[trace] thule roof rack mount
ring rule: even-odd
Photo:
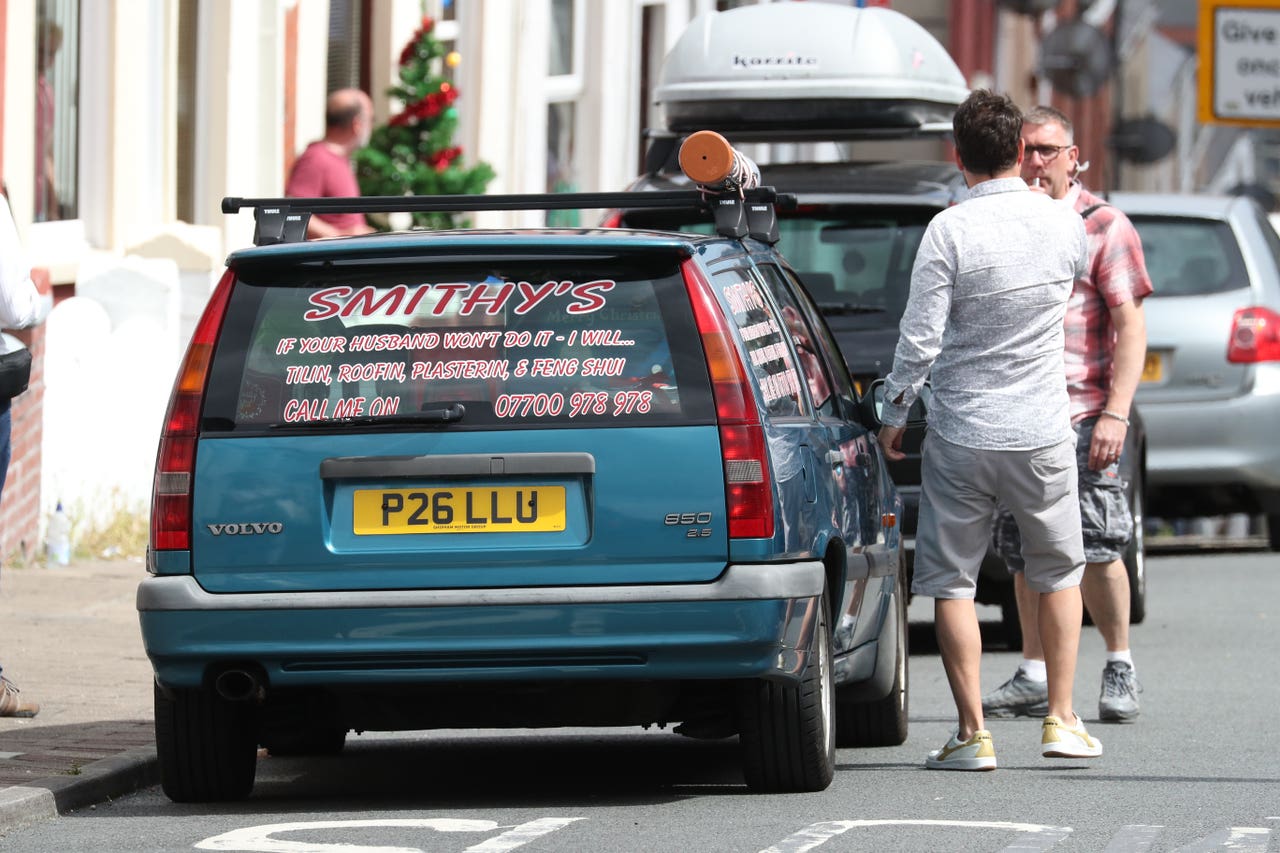
[[[777,194],[772,187],[756,187],[746,190],[718,193],[696,189],[656,192],[571,193],[487,195],[377,196],[330,198],[223,198],[222,213],[231,214],[246,208],[254,209],[255,224],[254,245],[260,246],[304,241],[309,217],[315,213],[461,212],[495,210],[631,209],[694,209],[713,213],[717,232],[723,236],[735,238],[751,236],[764,242],[775,243],[779,239],[774,206],[794,207],[794,196]]]

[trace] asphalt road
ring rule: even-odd
[[[1280,560],[1270,553],[1207,553],[1151,557],[1147,622],[1132,631],[1138,673],[1144,685],[1142,720],[1130,726],[1094,723],[1103,648],[1095,630],[1085,629],[1077,686],[1077,709],[1105,745],[1105,755],[1093,763],[1042,759],[1036,720],[990,721],[1001,769],[985,774],[928,772],[921,760],[948,736],[954,714],[927,620],[932,601],[915,601],[911,671],[911,734],[903,747],[840,751],[837,778],[828,790],[814,795],[748,795],[740,779],[736,741],[692,742],[667,733],[630,730],[478,733],[444,732],[353,736],[344,755],[320,759],[262,758],[255,795],[245,803],[211,806],[175,806],[154,789],[40,824],[0,839],[0,851],[96,850],[431,851],[808,851],[1108,851],[1280,851],[1280,783],[1275,736],[1277,626],[1280,622]],[[984,661],[984,684],[992,687],[1013,671],[1018,655],[993,646]]]

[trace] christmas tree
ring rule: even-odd
[[[483,161],[469,168],[461,164],[462,148],[452,144],[458,121],[455,104],[459,91],[440,73],[444,67],[456,67],[461,60],[456,51],[446,54],[443,45],[433,36],[434,20],[424,16],[421,25],[403,49],[399,61],[399,84],[387,92],[404,104],[403,109],[373,131],[368,145],[355,153],[357,177],[363,195],[394,195],[481,194],[495,175],[491,167]],[[437,229],[455,227],[454,216],[447,213],[413,213],[413,227]]]

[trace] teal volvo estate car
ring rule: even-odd
[[[721,233],[707,235],[607,229],[407,232],[308,242],[296,240],[311,210],[440,204],[452,199],[227,200],[223,207],[256,206],[259,245],[235,252],[199,323],[175,384],[157,456],[148,570],[137,597],[144,643],[155,672],[155,723],[163,789],[175,801],[233,800],[251,793],[259,746],[277,754],[338,752],[349,731],[578,726],[669,726],[682,736],[740,738],[748,787],[776,791],[822,790],[832,779],[835,744],[901,744],[907,733],[906,600],[898,496],[846,368],[816,306],[771,243],[772,207],[750,202],[717,214]],[[469,197],[469,205],[617,207],[632,200],[586,194],[560,197]],[[640,194],[664,204],[706,205],[702,193]]]

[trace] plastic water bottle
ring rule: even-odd
[[[46,549],[47,560],[51,563],[64,566],[69,564],[71,551],[71,523],[59,500],[54,514],[50,519],[47,532]]]

